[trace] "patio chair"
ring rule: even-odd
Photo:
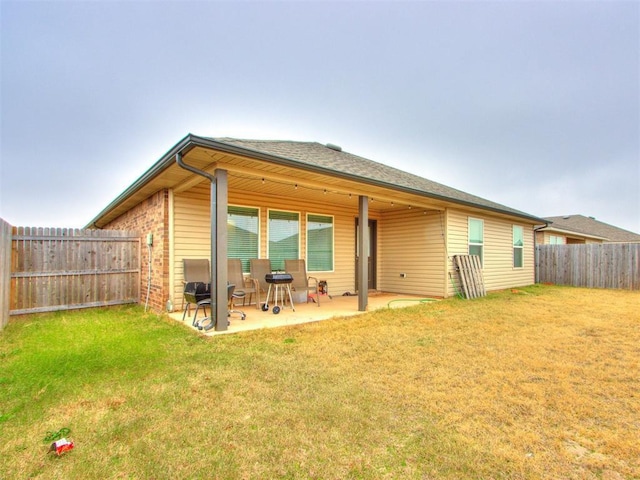
[[[243,311],[235,309],[234,300],[240,298],[244,298],[245,292],[238,292],[235,288],[235,284],[228,284],[228,316],[231,316],[231,314],[238,314],[241,316],[241,320],[245,320],[246,315]]]
[[[253,282],[257,297],[257,306],[259,309],[261,304],[260,297],[260,293],[263,291],[265,298],[270,285],[265,280],[265,275],[272,273],[271,263],[269,259],[250,259],[250,277],[252,282]]]
[[[293,260],[285,260],[285,271],[293,276],[293,280],[290,287],[297,292],[307,292],[307,304],[310,297],[313,301],[317,301],[317,305],[320,306],[320,298],[318,286],[319,283],[316,277],[307,276],[305,260],[301,259],[297,259]],[[315,294],[315,298],[311,297],[311,293]]]
[[[228,258],[228,282],[236,286],[234,295],[237,299],[242,298],[243,302],[243,306],[245,305],[246,295],[249,295],[249,303],[250,305],[254,293],[257,293],[255,283],[251,282],[250,286],[247,285],[242,270],[242,263],[240,259],[232,258]],[[259,302],[256,300],[256,308],[259,308]]]
[[[210,276],[211,274],[209,260],[207,259],[191,259],[183,258],[183,272],[184,282],[195,282],[210,283]]]
[[[186,293],[187,284],[192,283],[200,283],[209,284],[211,283],[210,276],[211,276],[209,260],[207,259],[193,259],[183,258],[183,281]],[[189,309],[191,303],[198,303],[196,302],[190,302],[183,296],[183,308]]]

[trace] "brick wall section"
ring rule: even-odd
[[[169,213],[168,203],[169,199],[169,191],[165,189],[158,192],[139,204],[104,227],[104,229],[117,230],[130,230],[139,232],[141,239],[141,283],[140,287],[141,303],[145,303],[147,298],[149,271],[149,250],[146,244],[146,237],[148,233],[153,233],[153,243],[151,253],[152,258],[151,267],[151,281],[148,305],[149,309],[156,312],[163,312],[166,307],[166,302],[169,297],[169,239],[168,235]]]

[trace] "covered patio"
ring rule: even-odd
[[[146,302],[154,311],[169,311],[179,318],[186,279],[183,261],[203,259],[210,261],[206,283],[212,285],[212,317],[216,331],[237,331],[238,319],[227,325],[227,285],[238,281],[229,281],[228,259],[240,259],[245,282],[251,274],[250,260],[270,260],[272,273],[287,273],[286,260],[305,260],[306,274],[329,286],[334,299],[304,315],[305,309],[273,315],[248,307],[244,328],[258,320],[258,328],[315,321],[336,316],[352,315],[388,305],[371,292],[394,292],[398,297],[411,296],[446,298],[455,294],[453,256],[474,254],[481,258],[486,291],[530,284],[534,281],[534,227],[545,221],[513,209],[344,151],[336,145],[282,140],[248,140],[187,135],[91,222],[92,228],[140,231],[142,237],[140,291],[147,291]],[[357,292],[350,300],[337,298],[347,292]],[[343,301],[350,305],[341,309]]]
[[[207,331],[199,330],[192,326],[194,315],[194,307],[185,317],[184,324],[205,335],[210,336],[236,333],[253,330],[290,326],[342,317],[354,316],[366,313],[358,310],[358,297],[353,295],[349,296],[326,296],[322,295],[320,308],[316,303],[310,302],[294,303],[295,312],[288,305],[277,314],[273,314],[271,310],[265,312],[255,308],[255,304],[242,306],[241,303],[235,306],[246,314],[246,319],[242,321],[239,315],[234,314],[229,318],[230,324],[227,330],[217,330],[213,328]],[[390,308],[399,308],[416,305],[422,302],[438,301],[435,299],[428,299],[423,297],[380,292],[369,292],[368,311]],[[183,313],[176,311],[169,316],[178,321],[182,322]],[[198,319],[206,318],[201,309],[198,315]],[[210,313],[209,308],[206,315]]]

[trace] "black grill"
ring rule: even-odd
[[[265,282],[272,284],[288,284],[292,282],[293,278],[291,274],[285,273],[274,273],[270,274],[265,274]]]

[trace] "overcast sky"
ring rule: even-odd
[[[640,233],[640,1],[571,1],[293,2],[0,1],[1,35],[1,112],[0,217],[17,226],[83,227],[185,135],[314,141],[338,144],[346,151],[405,170],[537,216],[581,214]]]

